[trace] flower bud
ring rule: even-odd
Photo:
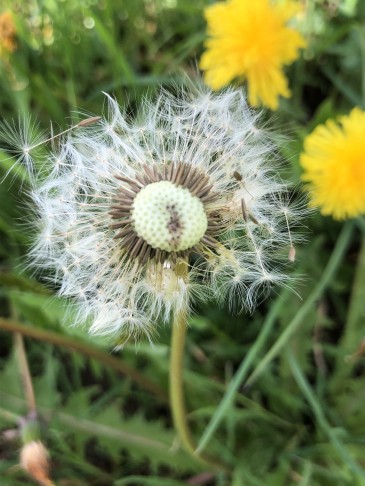
[[[20,464],[25,471],[42,486],[50,486],[53,484],[49,477],[49,456],[48,452],[40,440],[34,440],[33,441],[26,443],[21,450],[20,457]]]

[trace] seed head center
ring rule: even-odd
[[[138,236],[146,241],[152,248],[164,250],[169,252],[178,251],[183,251],[192,247],[198,243],[204,235],[207,229],[208,223],[203,203],[197,196],[193,196],[188,189],[175,185],[169,181],[159,181],[148,185],[139,192],[134,199],[131,214],[135,230]]]

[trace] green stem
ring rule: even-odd
[[[185,312],[178,312],[175,316],[172,328],[170,366],[170,401],[171,411],[175,428],[183,446],[194,458],[207,466],[216,470],[225,470],[224,466],[220,465],[218,461],[214,461],[204,456],[198,455],[195,451],[196,447],[188,424],[185,401],[183,381],[183,364],[185,341],[187,330],[187,321]]]
[[[355,351],[354,347],[356,347],[361,339],[364,335],[363,320],[364,320],[365,306],[364,304],[365,300],[365,235],[362,239],[361,247],[357,262],[356,269],[347,319],[346,323],[344,336],[342,341],[341,348],[348,352]]]
[[[175,428],[185,449],[194,456],[195,446],[187,422],[186,408],[183,389],[183,367],[184,347],[187,329],[185,313],[180,312],[176,317],[172,329],[170,368],[170,404]]]
[[[358,30],[359,42],[361,54],[361,84],[362,104],[362,108],[365,109],[365,35],[364,31],[363,26],[362,26],[358,28]]]
[[[258,354],[261,350],[270,334],[279,312],[285,303],[288,292],[286,288],[275,302],[266,318],[260,333],[258,337],[241,363],[233,378],[230,382],[224,396],[216,409],[199,442],[196,452],[199,453],[204,449],[215,432],[226,414],[226,412],[236,398],[237,391],[246,377],[251,366]]]
[[[121,360],[110,355],[95,347],[80,341],[73,337],[64,336],[54,332],[22,324],[14,320],[0,318],[0,330],[20,333],[24,336],[28,336],[35,339],[71,349],[81,353],[89,357],[97,360],[119,372],[129,377],[141,386],[151,392],[162,400],[167,402],[167,397],[165,391],[157,385],[152,383],[134,369],[127,366]]]
[[[339,439],[331,426],[327,420],[319,402],[317,400],[314,393],[302,372],[291,349],[286,350],[286,356],[298,386],[310,405],[315,416],[319,426],[326,435],[341,459],[343,460],[344,464],[349,466],[353,472],[362,478],[362,481],[365,477],[365,472],[354,460],[344,445]]]
[[[26,353],[22,334],[17,331],[14,335],[14,342],[15,350],[18,362],[21,379],[23,385],[24,393],[27,402],[28,408],[28,412],[35,414],[36,412],[36,406],[35,395],[31,376],[30,372]]]
[[[42,417],[48,422],[52,422],[55,418],[58,424],[64,425],[77,432],[90,433],[98,437],[105,437],[112,440],[116,440],[124,444],[129,444],[154,449],[167,454],[171,453],[171,445],[156,438],[157,439],[151,439],[142,435],[123,430],[123,427],[105,425],[91,420],[69,414],[50,408],[39,406],[39,410]],[[0,389],[0,398],[2,402],[9,404],[8,406],[17,409],[24,407],[24,399],[8,394]],[[0,408],[0,416],[7,420],[14,422],[19,422],[21,416],[8,411],[8,410]]]
[[[18,414],[16,414],[12,412],[2,408],[0,408],[0,417],[7,421],[12,422],[15,424],[19,424],[19,423],[22,418],[22,416]],[[1,390],[0,392],[1,394]]]
[[[331,385],[334,391],[342,387],[347,377],[351,375],[353,368],[358,362],[357,357],[363,356],[364,344],[364,328],[363,326],[365,314],[365,235],[363,235],[360,252],[358,256],[356,268],[346,322],[341,339],[339,343],[337,356],[336,367],[337,372],[332,376]]]
[[[350,240],[353,226],[351,223],[347,223],[344,227],[322,277],[304,304],[286,328],[280,337],[260,362],[257,367],[247,380],[246,386],[250,386],[254,381],[260,375],[271,360],[279,353],[302,322],[305,317],[333,277],[341,261],[344,252]],[[206,446],[223,419],[226,411],[233,401],[239,388],[246,376],[250,366],[265,342],[270,332],[278,314],[285,300],[286,290],[283,295],[277,300],[271,309],[266,319],[262,330],[259,337],[242,363],[236,373],[210,422],[204,432],[198,445],[197,452],[201,452]]]
[[[341,262],[346,249],[350,241],[353,229],[353,222],[347,222],[343,227],[332,254],[324,270],[320,279],[305,302],[298,311],[279,338],[263,358],[258,366],[249,377],[245,386],[250,386],[259,377],[270,362],[277,356],[300,326],[307,315],[311,310],[321,296],[328,285],[334,277],[337,270]]]

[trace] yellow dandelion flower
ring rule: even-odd
[[[13,52],[16,48],[15,37],[15,33],[16,33],[12,15],[8,10],[0,15],[0,57],[5,54]]]
[[[303,180],[307,182],[307,189],[311,196],[311,206],[320,206],[322,214],[330,215],[339,220],[357,216],[365,213],[365,146],[364,142],[365,130],[365,112],[358,108],[354,108],[349,115],[340,117],[337,123],[331,119],[323,125],[318,126],[306,139],[304,145],[304,151],[301,156],[300,161],[304,169]]]
[[[298,12],[299,4],[290,0],[286,0],[276,3],[269,0],[229,0],[224,3],[218,3],[205,9],[205,15],[207,22],[209,39],[205,42],[206,50],[201,59],[200,66],[205,73],[205,82],[214,90],[218,90],[237,77],[242,77],[248,81],[248,96],[250,104],[255,106],[262,104],[272,109],[277,109],[279,96],[290,97],[287,79],[283,71],[284,65],[289,64],[297,58],[299,49],[305,46],[305,40],[295,29],[287,26],[288,21]]]

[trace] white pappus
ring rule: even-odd
[[[53,141],[46,170],[32,171],[32,197],[37,207],[38,235],[30,254],[32,263],[58,286],[60,294],[77,302],[79,322],[91,322],[90,333],[129,337],[145,333],[150,337],[157,323],[169,320],[172,312],[188,312],[194,301],[215,299],[221,303],[228,301],[233,310],[252,309],[260,295],[275,283],[287,283],[288,279],[280,264],[294,257],[294,234],[288,229],[300,219],[301,210],[288,204],[287,187],[278,177],[275,148],[267,132],[258,128],[258,115],[249,108],[241,91],[229,89],[217,94],[191,86],[174,95],[162,89],[155,102],[145,99],[137,116],[129,117],[113,98],[108,97],[109,110],[106,118],[93,118]]]

